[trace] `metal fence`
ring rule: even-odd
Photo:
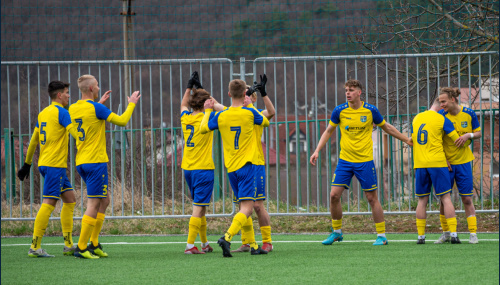
[[[478,212],[498,212],[498,131],[498,52],[467,53],[308,57],[267,57],[248,62],[242,57],[238,63],[227,59],[50,62],[2,62],[2,169],[2,220],[33,220],[42,197],[43,178],[34,166],[29,181],[19,182],[14,174],[24,161],[24,157],[37,114],[50,103],[45,88],[52,79],[73,82],[81,75],[89,73],[97,77],[102,91],[113,90],[107,106],[118,114],[126,107],[126,98],[132,90],[139,90],[142,96],[127,127],[121,128],[106,123],[106,132],[111,203],[107,214],[108,218],[161,218],[188,217],[191,213],[191,200],[180,166],[183,148],[183,140],[180,122],[180,103],[189,74],[196,69],[200,72],[203,86],[222,104],[230,105],[226,86],[234,78],[257,80],[259,74],[266,73],[270,79],[268,86],[270,97],[276,107],[276,115],[264,133],[262,141],[266,158],[267,188],[267,209],[271,215],[328,215],[330,183],[339,153],[339,131],[321,153],[317,168],[309,164],[309,158],[327,124],[334,107],[345,102],[343,83],[353,77],[364,83],[363,100],[378,107],[384,118],[402,132],[407,134],[413,117],[434,99],[440,86],[460,86],[463,90],[460,100],[462,104],[476,110],[484,136],[471,145],[476,158],[473,163],[475,192],[474,199]],[[379,184],[379,199],[387,214],[414,213],[416,202],[411,150],[398,141],[385,135],[378,127],[373,131],[374,155]],[[232,194],[224,166],[220,135],[215,132],[213,154],[216,167],[215,184],[209,216],[228,216],[234,213]],[[355,177],[349,190],[343,193],[344,214],[370,214],[371,210]],[[68,173],[78,199],[75,217],[80,219],[84,211],[85,186],[74,168],[75,144],[71,137]],[[70,89],[72,103],[79,98],[77,85],[73,83]],[[457,211],[462,211],[462,206],[454,190]],[[436,203],[429,203],[429,211],[436,212]]]

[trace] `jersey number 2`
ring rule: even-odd
[[[191,132],[186,143],[186,146],[189,147],[193,147],[196,145],[192,142],[191,141],[194,134],[194,126],[192,125],[186,125],[186,130],[190,130]]]
[[[83,134],[81,135],[83,136],[79,137],[80,142],[85,140],[85,131],[81,127],[83,122],[82,119],[75,119],[75,120],[78,124],[77,131]]]
[[[425,145],[427,142],[428,136],[428,132],[425,130],[422,129],[425,127],[425,124],[422,124],[419,129],[418,132],[417,136],[417,140],[420,145]]]
[[[232,131],[235,131],[236,133],[235,135],[234,146],[236,150],[239,149],[239,139],[241,131],[241,127],[239,126],[237,127],[230,127],[231,132]]]

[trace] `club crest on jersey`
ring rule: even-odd
[[[362,121],[363,123],[367,121],[367,116],[360,116],[361,123]]]
[[[461,123],[461,127],[464,128],[466,128],[468,124],[467,121],[462,121]]]

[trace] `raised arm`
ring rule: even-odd
[[[187,111],[189,111],[189,107],[190,93],[192,89],[191,88],[187,88],[184,94],[181,103],[181,107],[180,112],[182,115],[182,112]]]
[[[117,114],[113,113],[112,113],[108,116],[106,120],[111,123],[120,126],[126,126],[131,117],[136,105],[138,101],[141,96],[139,93],[139,91],[135,91],[129,98],[128,96],[128,101],[129,103],[126,110],[122,115],[118,116]]]
[[[209,126],[210,117],[213,110],[214,103],[212,99],[209,99],[205,101],[204,106],[205,111],[204,116],[200,124],[200,132],[201,134],[205,134],[211,131],[212,130]]]
[[[328,124],[328,126],[325,131],[324,131],[316,148],[314,152],[311,156],[310,158],[310,162],[312,165],[316,165],[317,158],[319,157],[319,152],[326,144],[334,132],[335,128],[337,127],[330,124]]]
[[[268,96],[266,91],[267,77],[265,73],[264,75],[260,75],[260,78],[261,82],[257,84],[257,82],[254,82],[254,88],[258,91],[262,97],[263,100],[266,108],[262,113],[265,117],[269,120],[274,117],[275,113],[275,109],[274,106]]]

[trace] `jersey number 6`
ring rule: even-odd
[[[425,124],[422,124],[419,129],[418,131],[417,138],[417,142],[421,145],[425,145],[427,143],[428,133],[425,129],[424,131],[423,129],[425,126]],[[423,139],[422,137],[423,135]]]

